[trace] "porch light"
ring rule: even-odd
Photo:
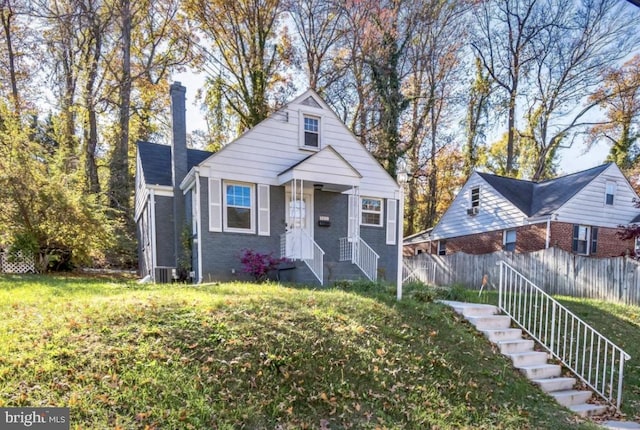
[[[397,181],[400,186],[405,186],[408,181],[408,173],[406,169],[406,162],[402,159],[399,163],[399,168],[397,172]]]

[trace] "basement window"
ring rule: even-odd
[[[506,230],[503,234],[503,246],[505,251],[509,251],[512,252],[516,250],[516,236],[517,238],[516,230]]]

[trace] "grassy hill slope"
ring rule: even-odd
[[[374,428],[421,429],[530,429],[596,428],[580,421],[514,371],[508,359],[494,353],[486,340],[443,305],[410,299],[397,304],[389,291],[314,290],[273,285],[231,284],[192,286],[142,286],[131,283],[74,278],[0,277],[0,406],[70,406],[72,429],[223,429]]]

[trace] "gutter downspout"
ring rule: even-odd
[[[155,198],[155,190],[151,188],[150,193],[150,209],[149,207],[151,218],[150,222],[151,226],[151,259],[152,261],[151,276],[154,282],[156,281],[155,276],[155,271],[157,263],[156,237],[156,233]]]
[[[197,259],[198,263],[197,274],[197,279],[196,283],[202,283],[202,262],[201,223],[200,193],[200,177],[199,172],[200,171],[196,170],[195,175],[195,191],[196,189],[195,198],[196,201],[191,204],[195,205],[196,213],[196,229],[197,251]]]
[[[548,249],[550,246],[550,240],[551,230],[550,232],[551,224],[551,216],[548,217],[547,221],[546,234],[546,238],[545,249]]]

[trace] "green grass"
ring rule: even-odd
[[[585,429],[597,427],[572,416],[513,369],[509,360],[496,354],[486,340],[445,306],[432,302],[435,292],[408,287],[406,299],[397,304],[394,289],[370,284],[346,284],[339,289],[317,290],[276,285],[231,284],[142,286],[129,282],[75,278],[0,276],[0,406],[70,406],[72,429],[232,429],[375,428],[406,429]]]

